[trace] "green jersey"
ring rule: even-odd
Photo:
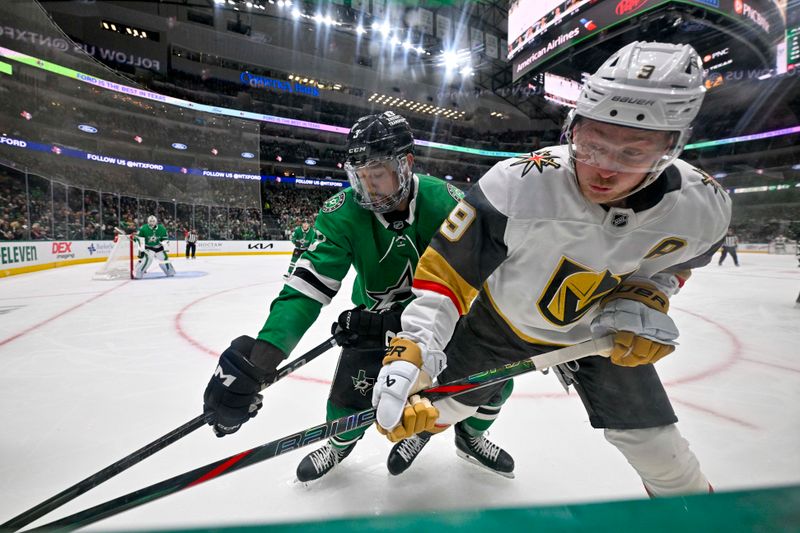
[[[463,194],[460,190],[436,178],[413,175],[407,219],[397,221],[394,212],[384,215],[364,209],[354,200],[352,188],[342,191],[327,200],[320,211],[315,223],[316,237],[298,261],[294,273],[270,307],[270,314],[258,336],[289,354],[318,316],[322,306],[328,304],[340,289],[342,280],[352,266],[357,273],[351,297],[353,305],[363,305],[372,310],[388,309],[395,303],[407,304],[413,297],[411,290],[415,269],[420,256]]]
[[[297,248],[301,250],[307,250],[315,238],[315,232],[312,226],[309,225],[309,229],[305,232],[301,226],[296,227],[293,232],[291,237],[291,241],[295,246]]]
[[[138,236],[144,239],[146,249],[147,248],[157,248],[161,246],[163,241],[168,240],[168,236],[167,231],[162,224],[157,224],[156,228],[151,228],[148,224],[144,224],[138,231]]]

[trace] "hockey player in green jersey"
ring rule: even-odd
[[[138,232],[137,237],[139,244],[139,258],[134,269],[134,278],[138,279],[142,278],[155,259],[159,261],[159,266],[167,277],[171,277],[175,275],[175,270],[170,261],[164,246],[164,242],[168,240],[167,230],[163,225],[158,223],[157,219],[154,215],[150,215],[147,220],[146,224],[142,225]]]
[[[342,280],[352,266],[357,274],[351,296],[355,308],[342,313],[334,327],[337,341],[343,348],[327,401],[327,418],[331,420],[370,407],[371,390],[381,366],[387,337],[398,330],[401,308],[412,299],[411,283],[418,260],[435,233],[462,196],[459,190],[443,181],[413,174],[413,136],[404,117],[388,112],[363,117],[349,130],[345,168],[352,186],[324,202],[315,223],[316,237],[299,259],[292,275],[270,307],[270,313],[256,340],[241,336],[221,355],[218,367],[204,394],[205,413],[212,413],[214,431],[219,436],[234,432],[260,409],[259,383],[271,380],[277,366],[294,348],[319,315],[320,311],[339,291]],[[362,428],[331,439],[302,460],[297,469],[298,481],[310,481],[323,476],[347,456],[367,429]]]
[[[284,279],[288,279],[294,269],[298,259],[309,247],[314,240],[315,234],[314,230],[307,221],[302,221],[301,225],[296,227],[293,231],[291,238],[291,241],[295,247],[290,262],[288,273],[284,275]]]

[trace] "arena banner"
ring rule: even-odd
[[[764,36],[765,42],[772,42],[783,37],[784,29],[780,11],[768,0],[608,0],[579,11],[559,25],[548,29],[538,40],[527,47],[514,58],[512,64],[512,77],[514,82],[559,54],[580,42],[626,20],[668,4],[685,4],[699,7],[725,15],[735,22],[752,28]]]
[[[107,240],[95,240],[93,241],[18,241],[0,242],[0,278],[48,269],[90,263],[102,263],[107,259],[114,246],[114,242]],[[293,253],[294,247],[290,241],[208,241],[200,240],[197,244],[196,256],[247,255],[285,255]],[[185,240],[176,241],[172,240],[166,247],[171,258],[181,259],[185,253]]]

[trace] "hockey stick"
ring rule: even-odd
[[[287,436],[168,479],[31,530],[75,529],[90,524],[176,492],[300,448],[318,441],[369,425],[375,420],[375,409],[368,409]],[[430,388],[420,393],[433,401],[447,397],[454,396],[501,382],[526,373],[579,359],[590,355],[603,354],[613,346],[613,337],[609,336],[598,340],[592,340],[546,353],[498,368],[486,371],[442,385]]]
[[[0,525],[0,530],[15,531],[106,481],[203,426],[207,423],[205,415],[202,414],[134,452],[39,504]],[[263,388],[267,388],[317,357],[332,347],[337,345],[333,336],[309,351],[288,363],[276,371],[276,375],[270,383],[265,384]]]

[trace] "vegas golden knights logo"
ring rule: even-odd
[[[596,272],[563,256],[537,304],[539,311],[548,322],[558,326],[565,326],[577,321],[604,297],[613,291],[631,273],[620,275],[615,275],[606,270],[602,272]]]

